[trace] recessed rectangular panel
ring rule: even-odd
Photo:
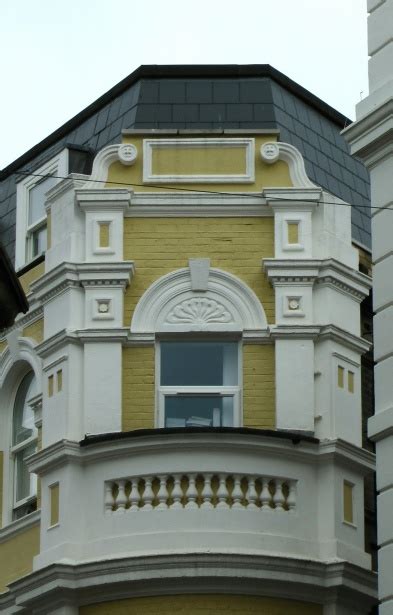
[[[148,183],[251,183],[255,181],[255,151],[254,138],[222,138],[218,139],[144,139],[143,182]]]

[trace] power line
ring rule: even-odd
[[[200,194],[208,194],[224,196],[238,196],[261,199],[261,196],[256,194],[240,192],[226,192],[210,190],[205,190],[188,188],[176,186],[171,186],[156,184],[143,184],[128,182],[124,182],[90,179],[84,179],[80,181],[107,184],[112,184],[118,186],[152,188],[152,189],[173,191],[190,192]],[[323,201],[324,203],[338,206],[353,207],[361,209],[393,210],[393,205],[384,207],[368,205],[331,201]],[[19,171],[14,173],[28,177],[36,177],[47,178],[51,177],[57,179],[68,179],[68,176],[63,176],[47,174],[42,174]],[[299,202],[295,199],[285,198],[277,196],[278,197],[270,197],[270,200],[281,201],[290,201]],[[315,203],[315,199],[302,199],[302,202],[306,202]]]

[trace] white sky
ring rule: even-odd
[[[366,0],[202,0],[43,0],[0,0],[0,62],[2,93],[0,100],[0,170],[52,132],[142,64],[270,64],[352,119],[355,115],[355,104],[368,94]]]

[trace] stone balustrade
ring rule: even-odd
[[[209,473],[189,473],[185,474],[177,473],[169,475],[141,476],[107,481],[105,485],[105,512],[118,514],[150,510],[185,509],[224,509],[255,510],[281,512],[290,512],[296,509],[296,480],[257,476],[211,472]]]

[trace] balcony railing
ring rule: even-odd
[[[364,531],[363,476],[373,469],[373,455],[341,440],[320,442],[314,438],[281,432],[223,428],[192,428],[188,429],[159,429],[88,437],[82,443],[61,441],[30,457],[30,467],[41,476],[42,506],[41,550],[35,564],[38,568],[68,557],[80,562],[97,558],[188,552],[213,552],[256,553],[329,561],[341,558],[365,568],[369,567],[369,557],[364,551]],[[51,487],[59,484],[59,521],[51,527]],[[343,486],[350,484],[352,491],[353,522],[345,520]]]

